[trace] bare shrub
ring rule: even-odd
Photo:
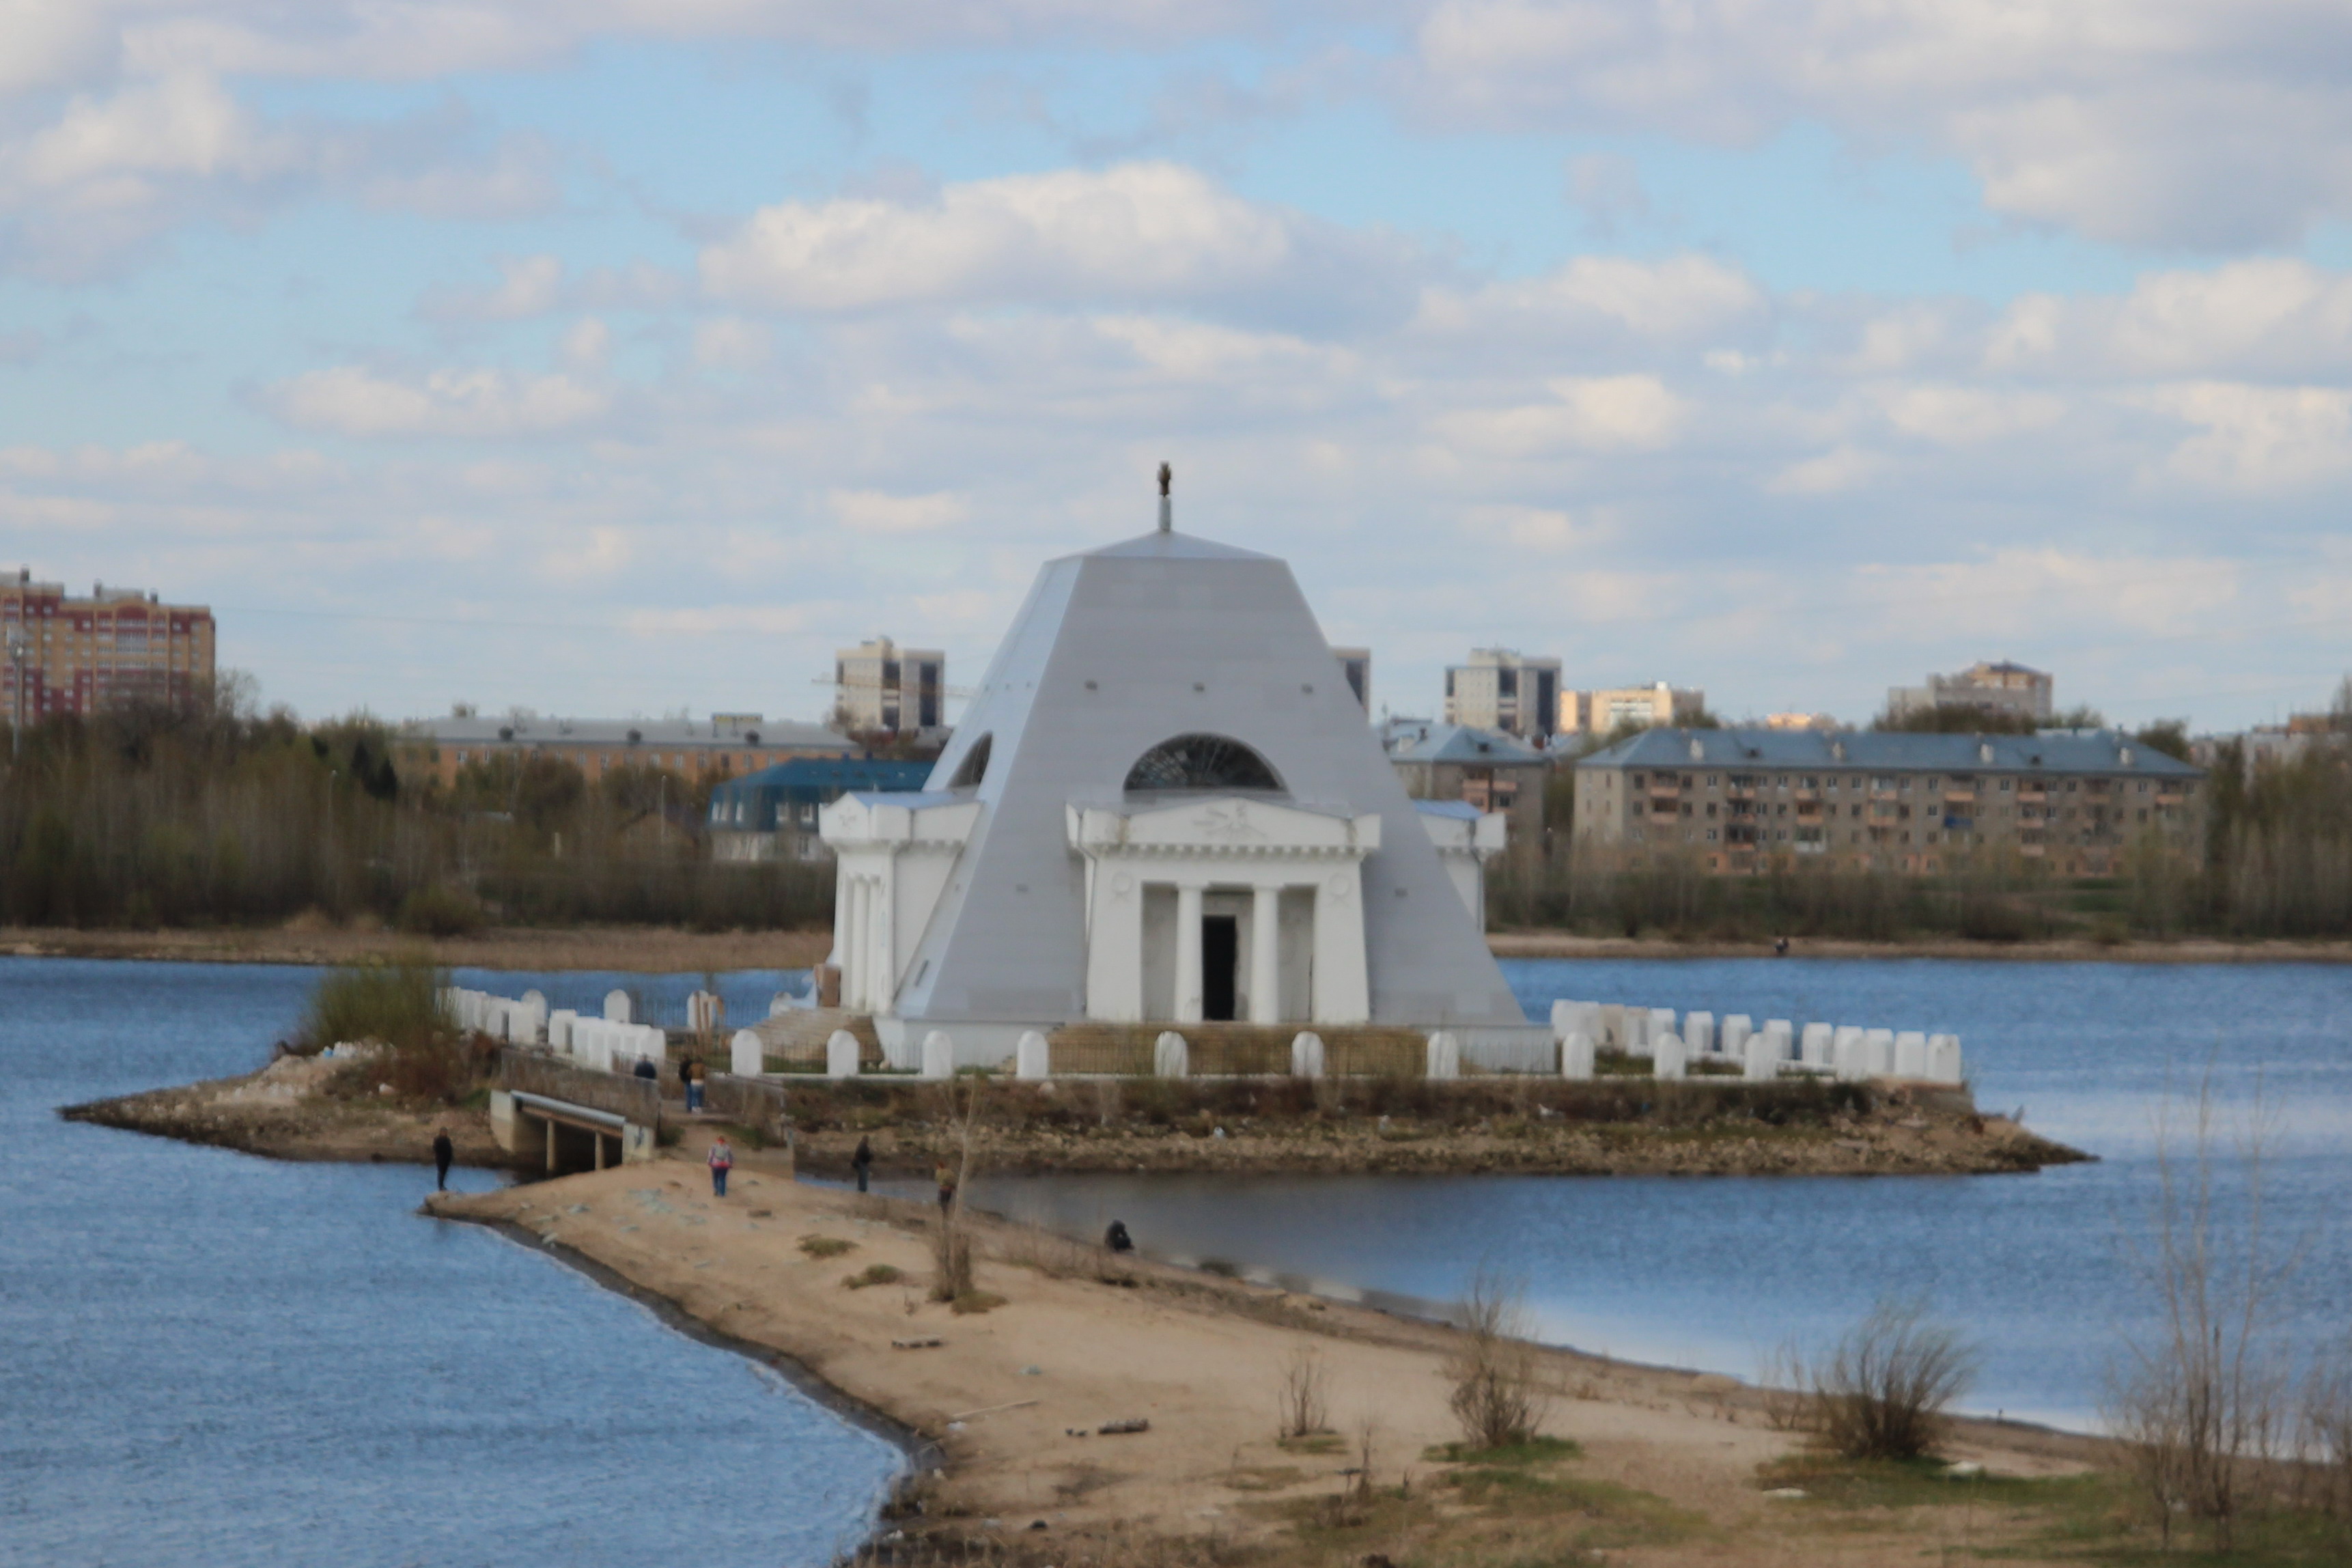
[[[1318,1352],[1309,1345],[1295,1349],[1286,1363],[1281,1384],[1278,1438],[1286,1440],[1328,1431],[1328,1373]]]
[[[2197,1096],[2184,1153],[2169,1098],[2157,1110],[2157,1184],[2145,1242],[2126,1242],[2158,1305],[2154,1325],[2128,1338],[2107,1374],[2106,1420],[2131,1457],[2131,1473],[2168,1546],[2176,1515],[2207,1525],[2217,1549],[2228,1550],[2236,1524],[2284,1445],[2289,1383],[2273,1331],[2276,1297],[2291,1265],[2276,1258],[2263,1226],[2263,1169],[2272,1134],[2260,1098],[2235,1129],[2236,1172],[2222,1169],[2224,1134],[2209,1077]]]
[[[973,1077],[950,1082],[942,1090],[942,1124],[948,1127],[955,1146],[950,1161],[954,1173],[953,1192],[942,1210],[933,1239],[934,1268],[929,1294],[934,1301],[954,1303],[974,1293],[973,1250],[965,1218],[966,1197],[982,1127],[983,1079]]]
[[[1811,1420],[1825,1441],[1841,1456],[1854,1459],[1910,1459],[1929,1454],[1940,1439],[1944,1411],[1972,1380],[1976,1357],[1956,1331],[1928,1319],[1925,1302],[1885,1300],[1840,1338],[1810,1373]]]
[[[2296,1444],[2306,1505],[2342,1525],[2352,1524],[2352,1339],[2347,1339],[2318,1357],[2302,1389]]]
[[[1518,1285],[1482,1268],[1474,1278],[1456,1315],[1463,1333],[1459,1347],[1446,1361],[1444,1371],[1453,1386],[1448,1404],[1473,1448],[1488,1449],[1524,1442],[1536,1436],[1547,1400],[1538,1378],[1536,1348],[1526,1338],[1527,1322]]]
[[[438,991],[444,978],[423,955],[404,953],[391,960],[372,960],[332,967],[320,979],[306,1010],[301,1031],[307,1045],[319,1049],[347,1042],[373,1041],[385,1047],[383,1054],[367,1058],[345,1075],[345,1092],[371,1093],[380,1082],[404,1096],[454,1104],[472,1089],[479,1062],[441,1010]]]
[[[1758,1382],[1768,1426],[1776,1431],[1790,1432],[1811,1431],[1816,1425],[1814,1404],[1808,1386],[1808,1372],[1803,1355],[1794,1340],[1786,1340],[1763,1357]]]

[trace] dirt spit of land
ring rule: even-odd
[[[1801,1447],[1769,1423],[1762,1397],[1730,1379],[1627,1365],[1560,1350],[1538,1352],[1536,1374],[1550,1403],[1543,1430],[1575,1444],[1543,1485],[1568,1500],[1555,1517],[1472,1505],[1442,1447],[1463,1436],[1448,1407],[1454,1330],[1264,1286],[1156,1266],[979,1217],[977,1287],[1002,1304],[969,1314],[929,1300],[934,1209],[740,1170],[729,1198],[714,1199],[692,1147],[677,1158],[477,1195],[436,1195],[428,1214],[522,1227],[544,1245],[592,1260],[746,1346],[788,1356],[834,1389],[912,1431],[942,1467],[920,1512],[884,1521],[885,1542],[897,1531],[994,1539],[1015,1562],[1065,1565],[1213,1560],[1307,1563],[1430,1561],[1504,1561],[1481,1552],[1608,1539],[1610,1563],[1750,1564],[1846,1562],[1908,1561],[1935,1549],[1957,1519],[1822,1520],[1769,1495],[1758,1469]],[[1963,1424],[1951,1452],[2011,1476],[2079,1470],[2095,1450],[2087,1441],[1990,1424]],[[1327,1436],[1280,1441],[1277,1424],[1285,1372],[1302,1351],[1318,1363],[1328,1387]],[[1379,1503],[1349,1521],[1341,1514],[1367,1440]],[[853,1289],[870,1270],[898,1278]],[[1547,1561],[1595,1561],[1579,1550]]]

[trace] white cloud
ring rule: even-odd
[[[698,322],[694,331],[692,353],[697,364],[704,368],[740,371],[755,370],[767,363],[772,353],[772,338],[766,324],[736,317],[719,317]]]
[[[1654,375],[1636,374],[1607,377],[1559,378],[1549,384],[1555,401],[1498,409],[1474,410],[1443,416],[1436,422],[1436,433],[1447,443],[1506,458],[1533,458],[1565,452],[1622,452],[1655,450],[1669,444],[1688,413],[1688,405]]]
[[[1711,258],[1682,254],[1655,261],[1611,256],[1580,256],[1538,278],[1489,284],[1469,291],[1436,286],[1426,292],[1416,325],[1427,331],[1545,337],[1612,335],[1635,339],[1676,341],[1697,339],[1752,322],[1764,312],[1764,292],[1740,269]]]
[[[699,260],[702,281],[712,297],[741,304],[818,310],[853,310],[921,303],[1201,299],[1347,282],[1321,225],[1232,195],[1190,167],[1139,162],[1097,172],[1072,169],[948,185],[929,200],[844,197],[822,203],[785,203],[761,209],[731,237],[705,248]]]
[[[272,389],[266,401],[278,416],[298,426],[362,437],[428,436],[485,438],[547,435],[599,421],[613,406],[610,395],[564,374],[526,376],[495,369],[441,369],[411,380],[388,377],[354,365],[310,372]]]
[[[2316,386],[2274,387],[2221,382],[2201,382],[2163,387],[2147,396],[2148,405],[2162,413],[2202,429],[2171,452],[2165,465],[2172,473],[2220,489],[2255,491],[2305,488],[2352,472],[2352,389]]]
[[[2072,377],[2162,376],[2222,372],[2288,376],[2340,374],[2352,363],[2352,277],[2293,258],[2265,258],[2234,261],[2209,269],[2176,269],[2144,275],[2125,296],[2032,294],[2013,301],[1991,331],[1984,360],[1995,369]]]
[[[1884,403],[1887,422],[1906,434],[1948,446],[1973,446],[2050,428],[2064,416],[2067,405],[2063,399],[2046,393],[2021,393],[1953,385],[1919,384],[1894,389]]]
[[[2073,0],[2062,5],[2018,5],[2000,0],[1790,0],[1775,5],[1710,0],[1438,0],[1420,25],[1415,46],[1423,110],[1455,122],[1514,129],[1602,126],[1748,144],[1790,124],[1826,121],[1873,150],[1916,139],[1969,165],[1991,210],[2117,242],[2222,247],[2294,237],[2316,216],[2352,215],[2352,105],[2334,68],[2352,45],[2352,14],[2334,0]]]
[[[842,525],[858,532],[886,535],[932,532],[953,526],[970,515],[965,498],[947,491],[919,495],[896,495],[879,491],[835,489],[826,498],[835,516]]]

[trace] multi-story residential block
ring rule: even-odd
[[[1331,651],[1339,663],[1351,689],[1369,715],[1370,710],[1371,654],[1367,647],[1334,647]]]
[[[1646,726],[1670,726],[1693,722],[1705,714],[1705,695],[1702,689],[1675,688],[1663,680],[1646,686],[1561,692],[1559,699],[1559,728],[1565,732],[1604,736],[1627,722]]]
[[[861,749],[847,737],[814,725],[792,721],[767,722],[757,713],[733,713],[706,721],[570,719],[527,714],[484,718],[467,714],[406,723],[400,733],[404,769],[431,771],[447,786],[467,763],[539,754],[567,761],[581,768],[592,784],[617,768],[644,767],[669,771],[693,781],[739,776],[797,758],[855,758]]]
[[[938,649],[902,648],[887,637],[836,651],[835,718],[852,732],[936,731],[945,726],[945,654]]]
[[[1896,717],[1936,708],[1971,709],[2020,716],[2036,721],[2051,719],[2054,711],[2054,683],[2053,676],[2011,661],[1979,662],[1967,670],[1952,675],[1928,675],[1926,686],[1890,688],[1888,697],[1888,713]]]
[[[1506,819],[1507,843],[1514,851],[1531,850],[1541,844],[1544,785],[1551,763],[1541,752],[1504,733],[1422,719],[1391,719],[1381,729],[1383,745],[1409,795],[1423,801],[1462,801],[1482,813],[1496,813]]]
[[[934,765],[929,762],[807,757],[780,763],[716,786],[711,793],[707,826],[713,859],[724,861],[808,860],[830,858],[819,834],[819,811],[849,792],[910,792],[922,790]]]
[[[1473,649],[1466,664],[1446,668],[1444,714],[1446,722],[1474,729],[1498,731],[1539,744],[1556,731],[1558,722],[1560,661],[1557,658],[1526,657],[1507,648]]]
[[[1832,733],[1741,730],[1650,730],[1578,763],[1574,836],[1577,847],[1680,857],[1717,873],[1755,872],[1814,858],[1853,868],[1915,873],[1947,871],[1980,851],[2012,853],[2066,875],[2111,875],[2127,848],[2149,844],[2194,862],[2203,855],[2207,804],[2203,772],[2116,731],[2085,730],[1988,735],[1866,731]]]
[[[0,715],[30,724],[58,713],[89,714],[132,703],[185,704],[211,688],[215,675],[215,625],[208,607],[163,604],[154,594],[97,584],[89,598],[68,596],[62,584],[34,582],[28,568],[13,580],[0,579]]]

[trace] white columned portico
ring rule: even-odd
[[[1251,1024],[1369,1022],[1370,1004],[1361,895],[1362,861],[1380,847],[1380,816],[1230,795],[1144,796],[1123,807],[1069,807],[1068,842],[1087,860],[1087,1017],[1108,1022],[1197,1024],[1206,1020],[1205,920],[1233,918],[1244,928],[1232,977],[1235,1003]]]
[[[1251,961],[1249,973],[1249,1021],[1255,1025],[1273,1025],[1281,1022],[1281,990],[1279,968],[1279,883],[1260,881],[1253,889]]]
[[[822,809],[820,830],[837,856],[835,953],[841,970],[843,1006],[854,1011],[887,1017],[898,1012],[898,977],[907,955],[916,952],[953,865],[979,814],[977,804],[957,796],[899,796],[850,794]]]
[[[1178,1023],[1197,1023],[1202,1021],[1204,1002],[1202,940],[1202,888],[1196,883],[1183,882],[1177,886],[1175,1011]]]

